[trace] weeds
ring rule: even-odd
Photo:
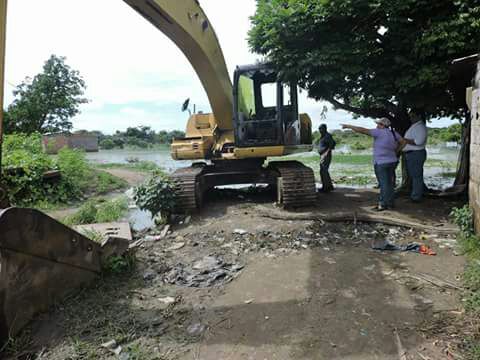
[[[139,171],[142,172],[148,172],[157,171],[159,170],[159,166],[155,163],[150,161],[137,161],[139,162],[117,163],[112,163],[100,164],[96,165],[97,168],[104,169],[121,168]]]
[[[161,172],[156,172],[143,184],[135,188],[134,198],[137,205],[141,210],[149,210],[154,217],[160,214],[162,218],[168,218],[175,208],[177,199],[176,196],[176,184],[167,176]]]
[[[91,229],[85,229],[81,231],[81,234],[93,241],[98,243],[102,243],[104,239],[104,236],[99,232],[95,230]]]
[[[129,273],[135,269],[136,259],[133,253],[128,253],[123,256],[112,256],[107,259],[102,265],[103,271],[107,274],[115,274],[117,275],[123,273]]]
[[[97,194],[105,194],[116,190],[120,190],[125,188],[129,185],[126,181],[108,173],[103,171],[95,171],[93,176],[95,176],[93,181],[89,187],[91,191]]]
[[[473,212],[469,206],[466,205],[460,208],[454,208],[450,215],[454,222],[460,229],[458,236],[459,243],[463,251],[467,257],[468,261],[464,274],[464,279],[465,285],[468,290],[466,297],[466,309],[471,313],[473,317],[477,317],[480,313],[480,238],[474,234]],[[480,359],[480,346],[474,344],[475,339],[472,339],[473,346],[470,352],[471,359]]]
[[[63,221],[63,223],[69,226],[97,223],[101,223],[119,221],[128,209],[128,203],[126,197],[121,197],[117,199],[106,201],[101,199],[99,200],[89,200],[82,205],[76,213],[67,217]]]

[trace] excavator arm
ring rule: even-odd
[[[211,24],[202,9],[198,0],[123,0],[171,39],[183,52],[197,73],[207,94],[219,130],[226,131],[233,129],[233,96],[232,85],[218,39]]]

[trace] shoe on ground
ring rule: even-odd
[[[378,212],[387,211],[385,210],[390,210],[392,207],[380,205],[378,205],[374,207],[373,210]]]

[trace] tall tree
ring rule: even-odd
[[[476,0],[309,0],[258,0],[256,13],[252,18],[252,27],[249,34],[249,44],[254,51],[265,56],[277,69],[283,79],[297,79],[313,99],[330,101],[335,107],[346,110],[358,115],[372,118],[385,117],[391,119],[395,127],[401,131],[405,130],[409,123],[409,117],[414,113],[426,120],[439,117],[463,118],[466,112],[464,97],[456,97],[449,87],[451,60],[478,52],[480,41],[480,2]]]
[[[65,62],[65,58],[52,55],[45,63],[41,72],[32,79],[26,78],[13,92],[15,99],[8,108],[8,123],[11,128],[7,130],[26,133],[38,132],[45,133],[62,132],[72,130],[71,118],[79,113],[79,106],[88,101],[83,97],[86,86],[79,72],[70,68]]]

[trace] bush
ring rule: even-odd
[[[474,233],[473,214],[472,209],[467,205],[460,208],[453,208],[450,214],[455,224],[459,227],[461,232],[465,235],[471,235]]]
[[[82,205],[76,213],[67,217],[62,221],[68,226],[98,223],[112,222],[120,220],[128,208],[127,198],[123,197],[116,199],[107,201],[101,200],[89,200]]]
[[[134,199],[138,207],[142,210],[146,210],[150,211],[153,217],[159,215],[163,218],[168,218],[170,214],[172,214],[175,208],[176,202],[176,190],[177,192],[176,184],[166,175],[162,172],[157,170],[153,174],[146,182],[135,189]]]
[[[61,149],[56,157],[51,157],[44,153],[42,146],[42,136],[38,132],[30,135],[18,134],[6,136],[2,156],[4,171],[4,176],[3,180],[8,189],[9,201],[16,206],[48,206],[52,204],[63,203],[84,198],[87,193],[103,193],[125,187],[128,183],[107,173],[94,171],[88,163],[84,151],[65,148]],[[43,176],[48,170],[60,170],[61,176],[58,180],[44,182]]]
[[[460,208],[454,208],[451,213],[451,217],[460,229],[460,233],[458,239],[462,249],[469,259],[464,275],[465,284],[469,291],[466,304],[468,309],[474,312],[480,313],[480,239],[474,234],[473,213],[468,204]]]
[[[100,148],[108,150],[113,149],[117,146],[116,145],[115,142],[111,139],[110,138],[106,138],[106,139],[101,140],[99,144]]]
[[[61,173],[61,179],[59,189],[61,200],[74,199],[80,199],[87,189],[91,180],[93,173],[85,158],[85,154],[83,151],[64,148],[59,151],[57,159],[57,166]]]
[[[55,168],[55,164],[53,160],[43,152],[40,133],[35,133],[31,135],[18,134],[6,136],[2,155],[3,179],[8,188],[8,193],[10,201],[14,204],[22,206],[38,202],[45,198],[47,194],[54,194],[55,191],[51,185],[44,183],[43,178],[44,173],[49,170]]]

